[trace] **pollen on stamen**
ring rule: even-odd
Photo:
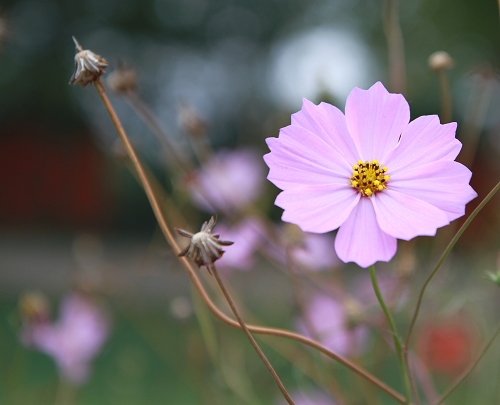
[[[378,160],[374,159],[371,162],[358,160],[358,162],[352,166],[353,170],[350,180],[351,187],[355,188],[360,192],[362,196],[369,197],[376,193],[387,189],[387,183],[391,177],[385,173],[388,171],[387,167],[379,164]]]

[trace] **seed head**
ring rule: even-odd
[[[120,93],[125,93],[136,90],[137,84],[137,76],[135,71],[125,66],[121,65],[114,71],[109,75],[106,81],[110,89],[115,92]]]
[[[196,138],[201,138],[205,134],[207,129],[207,125],[205,121],[199,116],[192,106],[188,104],[183,102],[178,102],[178,122],[180,127],[188,134]]]
[[[89,50],[83,50],[74,37],[73,38],[76,44],[76,48],[79,52],[75,56],[75,71],[70,80],[69,84],[79,83],[84,87],[89,83],[96,81],[101,75],[105,73],[104,69],[108,66],[108,62],[105,59]]]
[[[442,70],[446,70],[450,69],[453,65],[453,60],[447,52],[443,51],[437,51],[430,55],[428,61],[429,66],[432,71],[437,72]]]
[[[190,242],[188,246],[178,254],[179,257],[184,256],[191,258],[198,266],[198,267],[205,266],[211,274],[211,268],[214,262],[222,257],[224,251],[221,246],[230,246],[235,242],[220,240],[219,238],[220,234],[212,234],[212,231],[216,223],[216,219],[212,216],[209,222],[205,221],[201,228],[200,232],[194,234],[180,229],[176,229],[177,233],[184,237],[190,238]]]

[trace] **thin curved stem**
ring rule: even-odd
[[[243,321],[236,306],[218,273],[215,265],[211,265],[211,270],[220,288],[240,326],[256,352],[272,376],[286,401],[291,405],[295,405],[276,372],[267,358],[251,334],[246,325]]]
[[[471,214],[460,228],[448,245],[434,269],[426,280],[420,292],[415,310],[405,342],[404,346],[409,348],[409,346],[414,328],[421,306],[426,289],[429,284],[442,265],[457,242],[474,218],[500,189],[500,181],[482,201]]]
[[[99,80],[94,83],[97,91],[124,145],[132,163],[137,172],[140,181],[144,189],[160,227],[167,241],[177,256],[182,251],[167,224],[142,166],[110,102],[100,81]],[[305,336],[287,330],[250,325],[247,325],[249,331],[258,334],[277,336],[293,340],[315,349],[348,368],[352,371],[364,378],[401,404],[405,404],[406,400],[402,395],[353,362],[333,352],[318,342]],[[193,266],[186,257],[180,257],[178,258],[204,302],[213,314],[222,321],[230,326],[240,329],[241,327],[239,323],[222,312],[215,304],[207,293]]]
[[[374,264],[369,269],[374,291],[389,324],[394,341],[396,351],[403,379],[403,383],[406,395],[405,404],[409,404],[411,397],[411,388],[408,373],[408,367],[404,357],[402,344],[393,318],[384,300],[379,287],[375,271]]]
[[[442,396],[435,405],[439,405],[443,403],[450,394],[469,376],[482,359],[494,341],[500,333],[500,325],[499,325],[490,340],[485,344],[476,360],[470,365],[468,369],[464,371],[460,377],[454,382]]]

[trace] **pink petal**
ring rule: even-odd
[[[382,231],[378,224],[376,216],[371,199],[363,197],[359,201],[357,205],[352,211],[349,217],[341,226],[337,234],[335,242],[335,247],[337,254],[342,261],[347,262],[354,262],[364,268],[368,267],[379,261],[389,261],[396,254],[397,244],[396,238],[390,236]]]
[[[472,174],[469,169],[457,162],[451,161],[440,161],[399,172],[391,177],[388,187],[392,190],[424,201],[444,211],[450,222],[465,214],[465,206],[468,202],[477,197],[477,193],[470,187],[469,182]]]
[[[347,162],[349,167],[360,158],[350,135],[347,129],[344,115],[339,109],[327,103],[321,103],[317,106],[305,98],[303,100],[302,109],[298,112],[292,115],[291,120],[292,125],[300,126],[317,135],[327,143],[341,155]]]
[[[303,128],[296,126],[289,126],[280,130],[279,138],[268,138],[267,142],[272,152],[263,157],[270,169],[268,179],[280,188],[284,189],[293,186],[311,185],[312,184],[347,183],[352,172],[350,165],[340,156],[338,152],[320,138]]]
[[[331,184],[329,185],[320,185],[299,187],[284,191],[278,195],[275,204],[285,210],[282,216],[282,221],[293,223],[299,226],[302,230],[307,232],[322,233],[328,232],[337,228],[345,221],[356,204],[360,197],[348,184]]]
[[[430,116],[423,116],[416,119],[409,124],[402,134],[400,143],[389,155],[386,160],[382,162],[389,168],[389,174],[393,175],[399,170],[404,170],[439,160],[452,161],[456,158],[461,148],[461,143],[455,137],[456,123],[440,124],[438,116],[432,115]]]
[[[419,235],[434,236],[438,228],[449,224],[448,217],[444,211],[424,201],[389,189],[375,195],[371,198],[376,214],[378,223],[381,229],[386,233],[396,238],[400,239],[409,240]]]
[[[358,150],[362,160],[369,160],[375,159],[386,165],[386,155],[396,147],[401,134],[410,121],[409,105],[401,94],[390,94],[381,83],[377,82],[368,90],[354,88],[347,98],[345,112],[347,127],[352,138]]]

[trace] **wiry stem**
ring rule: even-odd
[[[221,279],[215,266],[216,265],[212,265],[211,268],[213,274],[223,294],[239,324],[253,347],[272,376],[286,401],[291,405],[294,405],[294,403],[280,379],[274,369],[265,355],[262,351],[257,343],[249,331],[246,325],[243,321],[237,309],[235,304]]]
[[[441,116],[440,116],[442,124],[448,123],[452,121],[452,100],[449,79],[448,73],[447,69],[441,69],[438,73],[438,77],[440,93],[441,103]]]
[[[384,29],[387,41],[389,61],[390,87],[392,92],[404,94],[406,89],[406,73],[403,36],[399,22],[397,6],[397,0],[385,0],[384,15]]]
[[[148,180],[135,152],[110,102],[100,81],[96,81],[95,86],[108,113],[120,137],[133,164],[150,203],[159,225],[167,241],[172,248],[176,256],[182,251],[167,224]],[[345,358],[333,352],[318,342],[305,336],[286,330],[274,328],[268,328],[259,326],[247,325],[248,330],[253,333],[284,337],[301,343],[317,350],[332,359],[338,362],[364,378],[401,404],[405,404],[406,400],[402,395],[397,392],[356,364]],[[240,324],[226,315],[216,306],[207,293],[194,268],[187,258],[183,257],[178,257],[180,261],[204,302],[214,315],[226,324],[236,328],[241,329]]]
[[[393,338],[396,351],[400,365],[406,395],[405,404],[409,404],[411,397],[411,390],[409,378],[408,373],[408,366],[405,360],[403,353],[403,349],[401,341],[395,324],[392,316],[384,300],[379,287],[374,267],[373,264],[370,268],[370,274],[374,290],[381,307],[385,315],[390,327]]]
[[[469,376],[482,359],[494,341],[500,333],[500,324],[493,335],[490,339],[484,346],[480,352],[476,360],[470,365],[468,369],[465,370],[451,386],[442,396],[436,403],[435,405],[439,405],[443,403],[450,394]]]
[[[405,342],[404,346],[408,348],[410,343],[415,324],[419,313],[425,292],[427,287],[438,271],[461,236],[475,217],[500,189],[500,181],[490,192],[476,208],[467,219],[450,242],[435,267],[426,280],[420,292],[415,310]]]

